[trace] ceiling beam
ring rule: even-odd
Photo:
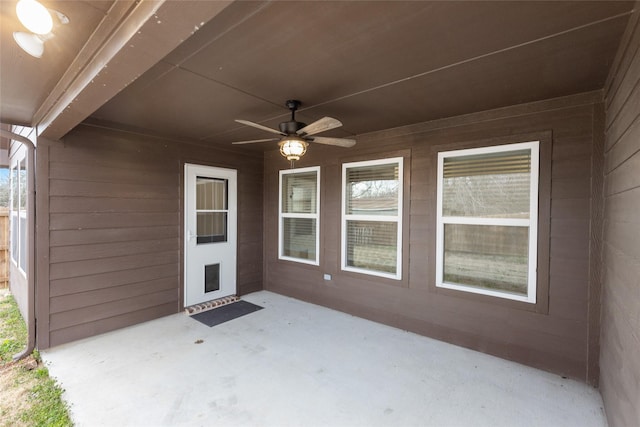
[[[51,93],[45,100],[34,116],[34,123],[39,135],[51,139],[59,139],[72,129],[165,56],[229,5],[232,1],[126,0],[116,1]]]

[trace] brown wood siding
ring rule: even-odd
[[[48,194],[49,213],[45,224],[49,231],[46,246],[41,239],[40,252],[48,254],[46,265],[48,270],[48,306],[39,308],[39,316],[45,318],[48,325],[45,336],[39,338],[41,347],[52,346],[178,312],[183,308],[182,270],[183,166],[185,162],[238,169],[238,293],[243,294],[262,289],[262,156],[212,149],[206,146],[157,139],[82,125],[65,137],[63,142],[47,143],[47,181],[39,188]]]
[[[288,168],[287,162],[276,152],[268,152],[265,157],[265,288],[394,326],[592,383],[598,380],[588,371],[589,337],[589,319],[590,289],[599,287],[589,278],[589,265],[595,255],[590,252],[591,204],[594,193],[591,177],[596,115],[602,115],[601,92],[595,92],[446,119],[359,136],[357,146],[348,150],[312,145],[297,167],[321,165],[321,250],[319,268],[277,259],[278,170]],[[551,221],[539,244],[549,247],[539,263],[539,281],[543,284],[548,277],[548,292],[542,295],[541,307],[538,311],[504,300],[435,288],[436,172],[438,150],[462,148],[473,142],[492,143],[521,142],[519,135],[549,135],[553,149],[542,168],[550,168],[550,195],[542,196],[540,201],[551,200],[546,208]],[[391,157],[399,150],[408,150],[405,167],[411,171],[410,183],[405,192],[409,206],[405,214],[404,225],[407,238],[403,245],[404,264],[403,283],[368,275],[340,271],[340,227],[341,163],[349,161]],[[323,281],[323,272],[332,274],[332,281]]]
[[[600,367],[601,378],[600,385],[608,421],[611,426],[640,426],[640,215],[640,112],[640,2],[637,2],[621,45],[605,91],[606,104],[605,175],[603,286]]]

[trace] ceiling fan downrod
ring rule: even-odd
[[[301,102],[298,100],[287,100],[285,105],[290,109],[291,113],[291,120],[287,122],[283,122],[279,124],[279,128],[282,133],[289,135],[293,135],[297,133],[297,131],[305,127],[307,124],[296,121],[295,117],[295,113],[300,106],[301,106]]]
[[[287,108],[290,109],[291,113],[291,121],[295,121],[295,113],[297,109],[302,105],[301,101],[297,100],[287,100],[286,103]]]

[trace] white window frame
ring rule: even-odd
[[[537,273],[538,223],[539,157],[539,140],[527,142],[443,152],[438,153],[437,188],[437,219],[436,242],[436,287],[451,289],[536,304]],[[531,150],[530,208],[529,219],[486,218],[472,217],[446,217],[442,215],[442,209],[444,158],[504,152],[523,150]],[[529,253],[527,295],[523,296],[507,292],[473,287],[444,282],[443,278],[444,246],[444,224],[485,225],[512,226],[529,227]]]
[[[11,233],[10,241],[11,255],[10,257],[14,265],[18,266],[19,256],[19,214],[20,210],[19,203],[19,163],[18,159],[11,162],[10,170],[10,225]],[[15,205],[17,202],[17,211]]]
[[[341,209],[341,270],[348,271],[398,280],[402,280],[402,237],[404,186],[403,157],[390,158],[356,162],[344,163],[342,166],[342,186]],[[383,165],[391,165],[398,164],[398,203],[396,215],[361,215],[347,214],[346,210],[347,184],[347,169],[361,167]],[[396,274],[354,267],[347,265],[347,221],[395,222],[397,223]]]
[[[26,277],[27,259],[28,258],[27,251],[28,247],[27,236],[27,209],[30,209],[27,205],[27,200],[22,201],[23,185],[21,182],[21,173],[25,173],[25,180],[24,185],[26,185],[25,194],[28,192],[28,176],[27,172],[29,165],[26,164],[26,156],[23,149],[10,161],[10,221],[11,237],[10,245],[11,261],[21,274]],[[14,198],[17,198],[17,211],[14,207]],[[24,201],[24,209],[21,207]]]
[[[278,249],[279,259],[313,265],[319,266],[320,242],[320,179],[321,175],[320,166],[314,166],[312,167],[282,170],[279,171],[279,185],[278,210],[279,214],[278,225]],[[283,212],[282,188],[283,184],[283,176],[299,173],[305,173],[308,172],[316,172],[316,213],[287,213]],[[315,260],[311,260],[293,257],[284,255],[284,218],[315,219],[316,228],[315,239]]]

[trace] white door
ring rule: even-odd
[[[236,294],[236,247],[237,225],[237,170],[210,167],[190,164],[185,164],[185,224],[184,237],[185,241],[184,260],[185,307],[230,295]]]

